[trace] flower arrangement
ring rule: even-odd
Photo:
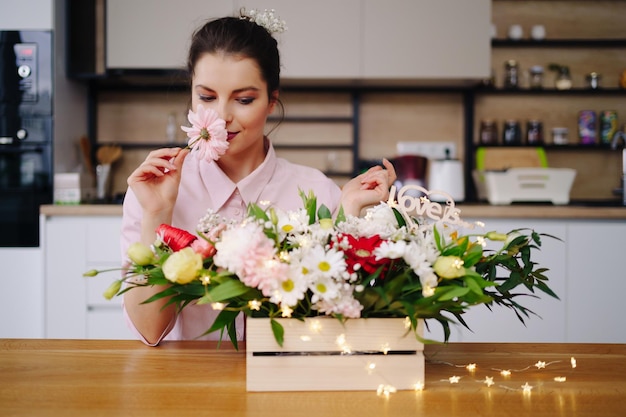
[[[220,311],[213,323],[207,323],[207,333],[218,331],[226,332],[236,347],[235,318],[240,313],[255,317],[269,317],[275,339],[282,346],[284,330],[275,319],[283,317],[302,318],[326,315],[342,320],[357,318],[407,318],[415,332],[420,319],[439,322],[443,327],[446,342],[450,334],[450,323],[456,321],[469,328],[462,316],[471,306],[496,304],[511,308],[522,322],[532,313],[516,300],[524,293],[515,291],[519,286],[534,293],[536,289],[558,299],[547,283],[546,270],[531,260],[532,251],[540,248],[543,235],[531,230],[515,230],[508,233],[464,234],[460,231],[472,226],[462,221],[451,197],[445,206],[429,201],[427,190],[417,186],[405,186],[397,192],[393,186],[389,200],[369,209],[363,217],[345,216],[341,210],[335,218],[324,204],[318,207],[314,194],[301,192],[303,209],[285,212],[273,207],[250,204],[247,218],[242,221],[227,220],[210,210],[199,222],[197,235],[166,225],[158,227],[156,242],[151,247],[138,243],[131,245],[128,252],[130,264],[123,278],[115,281],[104,296],[111,298],[139,286],[159,285],[164,289],[145,302],[167,297],[181,310],[192,303],[211,304]],[[499,250],[486,249],[487,240],[501,243]],[[425,194],[420,197],[412,197],[413,188]],[[88,271],[85,276],[95,276],[100,271]]]

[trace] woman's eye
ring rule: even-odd
[[[199,99],[204,102],[209,102],[214,100],[215,98],[214,96],[200,95],[199,94]]]
[[[254,100],[254,98],[250,97],[244,97],[242,98],[238,98],[237,101],[241,104],[246,105],[251,104]]]

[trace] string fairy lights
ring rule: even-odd
[[[490,368],[491,371],[497,371],[502,378],[510,384],[513,382],[512,378],[514,374],[522,373],[530,371],[543,371],[547,368],[556,364],[562,363],[562,361],[558,360],[549,362],[543,361],[538,361],[531,365],[518,369],[506,368],[508,369]],[[496,386],[509,391],[520,391],[525,395],[530,395],[535,387],[525,380],[524,384],[517,387],[505,384],[499,384]],[[429,359],[428,362],[435,364],[439,364],[457,368],[464,368],[470,373],[476,373],[478,367],[476,363],[462,364],[461,365],[448,362]],[[485,385],[488,389],[496,384],[495,377],[488,375],[481,379],[475,379],[472,381]],[[447,378],[438,381],[452,384],[459,384],[463,377],[457,375],[453,375]],[[553,382],[560,383],[568,381],[566,376],[559,375],[552,378]],[[577,366],[577,362],[575,358],[571,357],[570,362],[570,366],[573,371]]]

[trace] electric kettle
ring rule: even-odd
[[[433,191],[442,191],[448,194],[453,198],[455,202],[460,202],[465,199],[464,180],[463,167],[460,160],[450,158],[450,151],[446,148],[446,157],[443,159],[431,159],[428,163],[428,173],[427,180],[428,188],[431,192],[429,197],[430,201],[445,202],[447,198],[441,194],[433,193]]]

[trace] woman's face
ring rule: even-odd
[[[238,155],[244,158],[248,153],[263,152],[263,137],[267,117],[274,109],[277,97],[269,98],[267,91],[267,83],[263,80],[259,67],[253,59],[239,56],[207,53],[201,56],[195,66],[192,84],[192,107],[195,111],[199,103],[218,112],[219,116],[225,120],[230,145],[225,157],[229,158]]]

